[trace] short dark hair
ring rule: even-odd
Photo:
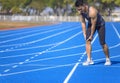
[[[75,7],[78,7],[83,5],[83,0],[76,0],[75,5]]]

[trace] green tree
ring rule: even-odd
[[[13,13],[16,13],[21,11],[20,8],[21,6],[21,8],[26,6],[30,4],[32,1],[33,0],[0,0],[0,2],[2,5],[2,10],[5,11],[7,12],[5,13],[11,13],[9,12]]]
[[[55,5],[62,4],[63,4],[64,0],[33,0],[31,4],[30,3],[29,7],[32,7],[40,10],[47,6],[52,7]]]
[[[74,2],[77,0],[0,0],[0,2],[2,5],[2,10],[8,12],[9,13],[10,12],[14,13],[21,12],[20,8],[21,9],[22,8],[31,7],[41,10],[45,7],[47,6],[52,7],[56,6],[57,5],[65,6],[67,2],[68,3],[72,5],[73,5],[74,8]],[[91,5],[92,5],[96,6],[99,10],[103,12],[104,11],[109,8],[112,9],[114,9],[115,6],[120,6],[120,0],[84,0],[84,2],[86,2],[90,4]],[[98,5],[99,2],[99,7]],[[97,7],[96,5],[97,3]]]

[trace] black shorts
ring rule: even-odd
[[[96,26],[95,28],[95,32],[94,33],[97,31],[98,32],[100,44],[103,45],[106,43],[105,40],[105,25],[101,25],[103,26]],[[86,41],[88,39],[91,34],[91,26],[88,26],[86,33]]]

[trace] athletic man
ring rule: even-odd
[[[91,42],[93,38],[93,36],[96,30],[97,30],[99,36],[99,40],[104,52],[106,56],[106,61],[104,65],[111,65],[111,62],[109,56],[109,51],[105,41],[105,22],[104,20],[95,7],[89,6],[87,4],[83,3],[83,0],[77,0],[75,3],[76,8],[80,14],[81,23],[84,37],[86,40],[86,47],[87,59],[84,63],[83,61],[83,65],[89,65],[94,64],[94,63],[91,58],[91,48],[92,50],[91,46]],[[86,23],[85,18],[88,22],[88,26],[86,29]]]

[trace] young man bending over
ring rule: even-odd
[[[104,65],[111,65],[111,62],[109,56],[109,52],[108,47],[105,41],[105,22],[104,20],[95,7],[89,6],[88,5],[83,3],[83,0],[77,0],[75,3],[76,8],[80,14],[81,23],[84,37],[86,40],[86,46],[87,60],[82,64],[85,65],[89,65],[94,64],[94,63],[91,58],[91,48],[92,50],[91,46],[91,42],[93,38],[93,36],[96,30],[98,32],[99,38],[100,43],[106,56],[106,61]],[[86,29],[86,23],[85,18],[88,22],[88,26]]]

